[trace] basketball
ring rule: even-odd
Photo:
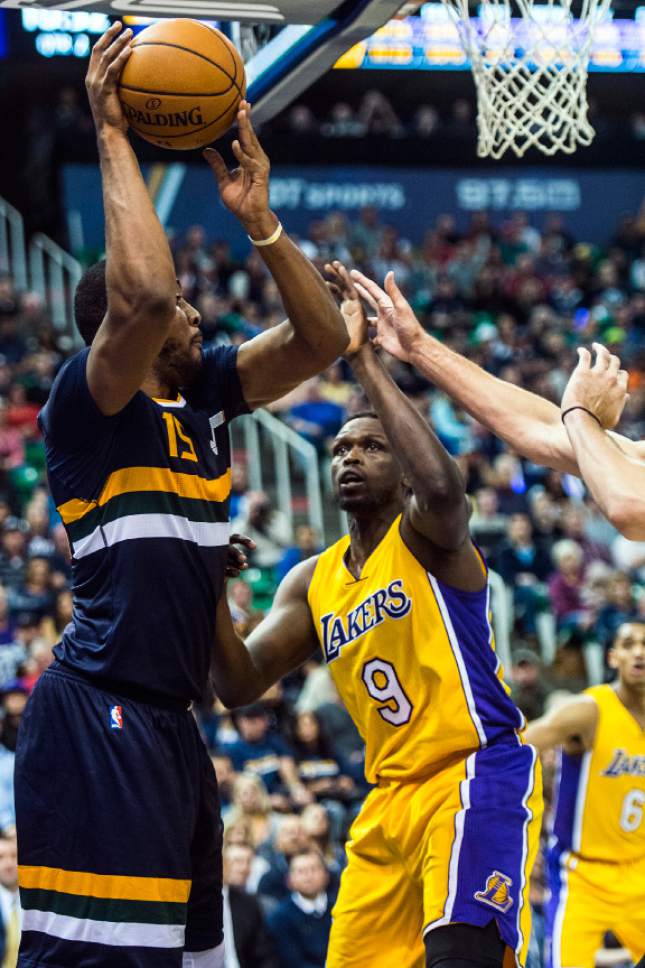
[[[147,141],[162,147],[177,150],[197,149],[212,142],[227,132],[235,119],[239,103],[246,91],[246,82],[243,62],[237,50],[223,33],[203,23],[188,19],[169,19],[152,24],[136,36],[132,43],[132,52],[121,75],[119,94],[127,120],[134,131]]]

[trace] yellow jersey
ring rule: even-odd
[[[562,851],[570,851],[583,859],[617,863],[645,860],[645,732],[624,705],[611,685],[599,685],[586,690],[585,694],[592,697],[598,708],[598,720],[592,749],[579,756],[573,756],[562,751],[559,758],[553,828],[553,846]]]
[[[308,591],[309,606],[326,662],[339,692],[366,745],[366,776],[371,783],[386,780],[411,780],[431,774],[455,757],[463,757],[498,740],[520,743],[517,731],[525,726],[523,716],[511,701],[494,648],[494,639],[490,623],[488,586],[475,594],[447,586],[428,573],[402,541],[399,515],[364,565],[360,578],[356,580],[344,564],[350,540],[347,535],[320,555]]]

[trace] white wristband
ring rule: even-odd
[[[248,237],[251,243],[256,247],[262,247],[274,244],[280,237],[283,231],[283,227],[281,222],[279,222],[274,232],[267,238],[263,240],[254,240],[250,235]]]

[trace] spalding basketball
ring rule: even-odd
[[[119,96],[129,125],[144,139],[162,147],[178,150],[195,149],[208,144],[220,137],[229,129],[235,119],[239,103],[246,93],[246,81],[243,63],[237,50],[224,34],[211,26],[189,19],[161,20],[141,31],[132,42],[132,52],[120,77]]]

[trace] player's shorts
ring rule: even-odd
[[[637,961],[645,949],[645,858],[637,863],[606,863],[580,859],[556,847],[549,851],[547,862],[551,896],[547,908],[547,963],[550,968],[594,968],[596,951],[603,947],[604,934],[611,930],[623,946],[629,950],[633,960]]]
[[[483,927],[495,918],[503,942],[515,953],[517,962],[523,966],[530,938],[529,875],[537,853],[543,805],[540,763],[532,746],[501,744],[477,752],[418,782],[385,782],[371,791],[352,826],[347,847],[348,864],[342,875],[339,896],[335,907],[326,968],[422,968],[425,964],[423,936],[436,928],[457,922]]]
[[[23,715],[16,754],[15,783],[20,895],[24,915],[18,968],[179,968],[183,951],[206,952],[222,942],[221,822],[215,773],[190,710],[179,703],[151,704],[102,690],[55,664],[39,680]]]

